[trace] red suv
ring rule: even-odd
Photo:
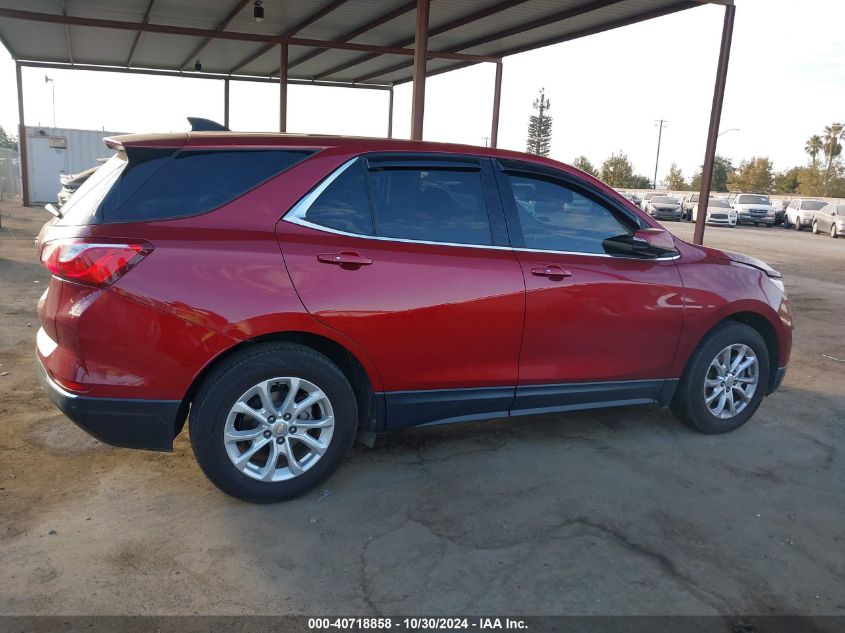
[[[38,255],[53,277],[41,300],[37,350],[41,384],[53,403],[85,430],[110,445],[167,451],[188,417],[192,448],[204,472],[221,490],[247,501],[287,500],[317,485],[335,470],[359,433],[383,432],[404,427],[653,402],[671,408],[682,421],[705,433],[724,433],[744,424],[783,378],[791,347],[791,312],[780,274],[756,259],[684,243],[613,190],[583,172],[547,159],[501,150],[420,142],[217,132],[122,136],[106,141],[117,152],[76,193],[38,237]]]

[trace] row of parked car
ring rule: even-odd
[[[799,231],[810,227],[813,233],[828,233],[833,239],[845,234],[845,203],[827,201],[811,198],[797,198],[790,201],[773,201],[765,194],[734,192],[726,197],[710,197],[705,223],[733,227],[739,224],[791,227]],[[622,195],[657,220],[696,221],[698,214],[699,193],[689,193],[681,199],[661,192],[647,192],[642,196],[622,190],[616,190]]]

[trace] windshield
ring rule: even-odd
[[[650,201],[654,203],[673,204],[677,204],[677,200],[671,197],[667,196],[654,196]]]
[[[769,205],[770,203],[768,196],[760,195],[740,195],[737,201],[738,204],[750,204]]]
[[[113,156],[94,172],[75,192],[61,210],[63,217],[56,223],[60,225],[79,225],[86,224],[96,211],[105,196],[116,181],[127,164],[125,152],[119,152]]]
[[[722,199],[709,199],[709,207],[729,208],[730,204],[726,200]]]

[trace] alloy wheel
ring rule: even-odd
[[[745,344],[734,344],[726,347],[713,359],[706,373],[703,388],[705,403],[712,416],[723,419],[730,419],[741,413],[751,401],[757,388],[759,380],[759,362],[752,349]]]
[[[224,445],[231,463],[248,477],[261,481],[274,482],[293,479],[313,467],[329,447],[335,426],[333,408],[327,395],[313,383],[297,377],[277,377],[256,384],[241,395],[229,411],[224,428]]]

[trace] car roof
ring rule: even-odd
[[[288,148],[335,149],[352,154],[361,154],[375,152],[426,152],[467,154],[484,157],[518,160],[545,166],[572,174],[606,188],[607,186],[598,179],[570,165],[537,155],[495,148],[440,142],[348,136],[226,131],[193,132],[154,134],[128,134],[105,138],[105,142],[110,148],[121,149],[127,146],[174,148],[188,147],[195,148]]]

